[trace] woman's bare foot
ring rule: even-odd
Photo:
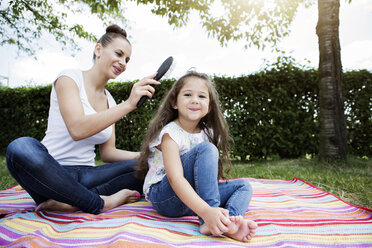
[[[74,206],[51,199],[48,200],[38,205],[36,209],[35,208],[36,213],[38,211],[44,210],[51,211],[70,212],[75,212],[79,210],[79,208]]]
[[[129,189],[124,189],[112,195],[108,196],[100,196],[105,202],[105,203],[104,207],[101,212],[104,212],[123,204],[130,203],[132,203],[138,201],[141,196],[140,195],[137,191],[127,190]],[[45,202],[39,204],[35,210],[35,212],[43,210],[51,211],[70,212],[68,213],[79,211],[77,210],[81,210],[77,207],[51,199],[50,199]]]
[[[137,191],[125,189],[123,189],[112,195],[108,196],[99,196],[105,201],[104,206],[101,212],[105,212],[116,207],[124,204],[131,203],[138,201],[140,197],[140,195]]]
[[[243,216],[230,216],[231,223],[228,227],[229,231],[225,233],[223,233],[227,236],[236,240],[246,242],[252,239],[256,232],[257,226],[257,224],[253,221],[244,219]]]

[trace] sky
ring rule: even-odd
[[[268,49],[262,51],[254,47],[244,49],[245,41],[229,42],[226,47],[222,47],[216,39],[209,37],[207,33],[200,25],[200,20],[196,14],[192,15],[187,26],[175,29],[168,24],[166,19],[151,13],[149,7],[142,5],[138,6],[134,3],[130,3],[125,12],[125,16],[129,22],[127,30],[132,46],[132,56],[125,72],[113,81],[122,82],[138,80],[154,73],[161,63],[169,56],[173,56],[175,60],[175,65],[169,77],[178,78],[190,68],[212,75],[234,77],[251,74],[261,70],[269,63],[273,63],[279,55]],[[12,87],[44,85],[52,83],[60,71],[69,68],[74,68],[85,70],[91,68],[94,43],[78,39],[78,44],[81,50],[72,52],[67,50],[63,51],[57,43],[49,40],[43,40],[44,48],[36,52],[37,60],[32,57],[18,52],[16,47],[5,46],[0,47],[0,84]],[[372,70],[372,1],[368,0],[355,0],[350,4],[345,0],[340,0],[341,4],[340,13],[340,30],[341,58],[344,71],[364,69]],[[303,8],[299,10],[291,26],[291,34],[279,43],[279,47],[285,51],[287,55],[293,57],[299,64],[317,68],[319,59],[318,44],[318,39],[315,32],[317,21],[317,5],[315,4],[309,8]],[[75,16],[70,22],[77,21],[85,26],[87,30],[94,33],[99,37],[104,34],[105,28],[99,20],[89,17]],[[6,76],[9,80],[1,79]]]

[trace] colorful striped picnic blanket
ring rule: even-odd
[[[143,199],[138,202],[121,206],[103,214],[95,215],[80,212],[76,213],[63,213],[43,211],[36,213],[32,211],[36,205],[26,192],[15,187],[0,192],[0,212],[3,216],[0,220],[0,246],[9,247],[227,247],[231,248],[238,247],[372,247],[372,210],[351,205],[331,194],[321,190],[297,178],[290,180],[244,178],[252,184],[254,193],[250,206],[246,213],[245,218],[254,220],[258,225],[256,236],[247,243],[238,242],[224,236],[207,236],[200,234],[198,221],[197,217],[190,216],[179,218],[166,218],[156,213],[150,204]]]

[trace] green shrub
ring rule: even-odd
[[[348,141],[349,146],[348,148],[350,153],[361,156],[365,155],[370,157],[372,153],[372,80],[372,73],[365,70],[361,70],[359,71],[352,71],[344,73],[343,77],[344,81],[343,87],[346,118],[347,123]]]
[[[318,154],[319,127],[317,119],[318,111],[318,75],[316,70],[300,68],[291,62],[280,62],[263,71],[251,75],[231,78],[227,77],[213,77],[217,87],[234,142],[231,156],[240,159],[256,159],[272,157],[291,158],[296,158],[306,154]],[[0,129],[0,152],[4,153],[8,144],[17,137],[28,136],[41,140],[46,131],[51,86],[45,86],[16,88],[0,87],[0,114],[2,122]],[[372,120],[371,91],[372,73],[365,70],[344,73],[344,92],[345,112],[347,121],[349,152],[355,155],[370,157],[372,152],[371,141]],[[117,147],[128,150],[139,150],[143,138],[149,122],[157,109],[162,98],[171,86],[175,79],[162,81],[161,85],[156,86],[156,93],[153,99],[148,99],[144,105],[126,116],[116,124]],[[133,82],[124,83],[108,83],[107,88],[118,103],[128,98]]]

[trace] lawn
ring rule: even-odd
[[[337,164],[329,164],[321,163],[315,158],[309,159],[305,158],[286,160],[279,160],[252,162],[235,162],[231,174],[231,178],[244,177],[248,177],[274,179],[283,179],[288,180],[294,178],[300,178],[317,187],[333,194],[354,205],[372,208],[372,161],[369,159],[365,159],[353,157],[349,157],[348,164],[341,165]],[[0,155],[0,190],[8,188],[16,184],[16,181],[10,175],[6,167],[5,157]]]

